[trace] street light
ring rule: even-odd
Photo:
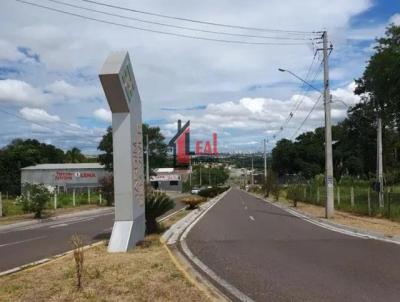
[[[314,86],[291,71],[289,70],[287,70],[280,68],[277,69],[281,72],[286,72],[292,75],[310,87],[316,91],[322,94],[323,94],[323,92]]]

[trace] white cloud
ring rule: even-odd
[[[47,91],[65,99],[82,99],[94,97],[99,95],[99,88],[92,86],[80,86],[82,87],[75,86],[63,80],[58,80],[45,87]]]
[[[294,134],[298,135],[302,132],[311,130],[317,127],[323,126],[324,118],[324,109],[322,97],[317,105],[302,128],[297,132],[298,127],[305,119],[314,106],[319,97],[319,93],[313,93],[307,96],[303,95],[293,95],[290,99],[286,100],[266,98],[244,98],[234,102],[232,101],[209,104],[204,111],[189,115],[176,114],[171,117],[170,122],[163,129],[164,133],[170,137],[175,134],[176,128],[176,120],[181,119],[184,121],[191,119],[192,138],[197,139],[208,139],[212,132],[218,132],[224,139],[224,143],[232,146],[237,145],[246,145],[249,138],[268,136],[273,142],[272,135],[281,134],[275,139],[277,140],[283,137],[290,137]],[[334,122],[338,122],[344,119],[347,114],[347,108],[343,103],[351,106],[359,102],[360,97],[353,94],[356,83],[352,82],[345,86],[331,91],[334,101],[332,105],[332,118]],[[284,123],[288,117],[290,112],[294,113],[293,117],[288,123]],[[225,130],[230,129],[235,135],[224,135]],[[284,125],[284,130],[280,130],[281,125]],[[340,99],[341,102],[335,100]],[[296,111],[297,104],[299,104]]]
[[[397,13],[395,14],[390,18],[389,23],[394,23],[396,25],[400,25],[400,13]]]
[[[112,115],[110,111],[103,108],[99,108],[94,111],[93,114],[97,119],[107,122],[111,122],[112,118]]]
[[[304,77],[314,53],[310,46],[262,46],[234,45],[165,36],[126,29],[63,15],[11,1],[0,1],[0,37],[0,57],[16,61],[20,58],[17,51],[18,46],[29,48],[34,53],[39,55],[41,63],[36,65],[33,71],[29,65],[24,64],[20,78],[34,91],[21,97],[16,89],[9,92],[6,99],[22,106],[39,107],[43,104],[48,112],[53,112],[67,120],[80,123],[78,118],[92,116],[109,123],[111,119],[103,94],[96,75],[109,52],[115,50],[129,50],[142,101],[144,120],[159,120],[166,119],[172,123],[162,128],[167,137],[176,130],[175,120],[177,116],[192,120],[192,128],[196,135],[207,137],[211,129],[217,129],[221,135],[228,129],[230,133],[230,143],[244,141],[246,136],[275,132],[286,118],[297,96],[293,96],[298,85],[297,81],[277,71],[278,67],[287,68]],[[341,82],[348,82],[360,75],[367,57],[365,53],[348,47],[347,39],[351,30],[351,18],[372,7],[373,0],[298,1],[294,0],[247,1],[245,6],[240,0],[169,1],[161,2],[156,0],[140,1],[119,0],[118,5],[196,19],[258,27],[302,30],[309,31],[327,29],[335,50],[332,54],[332,78]],[[160,111],[161,104],[173,107],[184,107],[201,104],[207,106],[204,111],[178,115]],[[373,38],[383,28],[369,28],[353,33],[356,38]],[[304,118],[317,96],[304,99],[304,106],[295,116],[299,119]],[[316,114],[306,126],[318,125],[320,115]],[[41,104],[32,103],[31,98],[36,93],[42,100]],[[251,91],[247,88],[258,84],[264,88]],[[346,91],[337,91],[338,96],[347,98]],[[114,21],[136,25],[136,23],[118,19]],[[4,101],[3,93],[0,82],[0,101]],[[89,98],[97,98],[91,102],[82,102]],[[289,125],[294,128],[296,124],[293,119]],[[342,113],[345,108],[333,107]],[[256,141],[253,137],[245,141]],[[148,25],[153,29],[161,28]],[[79,100],[79,111],[76,104]]]
[[[42,92],[36,88],[33,87],[29,84],[23,81],[11,79],[6,79],[4,80],[0,80],[0,102],[5,102],[12,103],[16,105],[22,105],[26,104],[33,105],[37,105],[44,104],[47,100],[46,96],[42,94]]]
[[[55,115],[51,115],[44,110],[42,109],[25,107],[20,110],[20,114],[26,119],[33,122],[57,122],[61,120],[59,116]]]

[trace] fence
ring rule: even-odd
[[[103,205],[108,204],[99,188],[78,188],[76,189],[71,189],[64,192],[60,191],[59,193],[55,190],[50,199],[46,204],[45,208],[48,209],[67,208],[91,204]],[[23,202],[18,197],[16,198],[6,196],[0,192],[0,217],[4,216],[8,216],[19,215],[25,213]],[[29,199],[30,197],[30,193],[31,192],[27,191],[25,196]]]
[[[334,199],[335,208],[340,210],[372,216],[382,216],[396,220],[400,220],[400,191],[399,187],[387,187],[383,195],[384,199],[383,207],[379,207],[379,194],[368,187],[348,186],[335,186]],[[325,187],[312,185],[289,185],[287,188],[287,196],[289,199],[317,205],[324,206],[326,193]]]

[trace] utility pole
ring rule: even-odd
[[[325,119],[325,176],[326,196],[325,217],[329,219],[334,216],[334,189],[333,172],[332,149],[332,143],[331,120],[331,99],[329,87],[329,83],[328,44],[328,36],[327,31],[324,31],[322,36],[323,40],[323,58],[324,68],[324,97]]]
[[[264,137],[264,187],[265,185],[264,191],[266,192],[264,192],[266,195],[267,187],[267,159],[266,144],[266,140]]]
[[[379,112],[378,111],[377,120],[377,176],[379,184],[379,205],[380,207],[384,207],[384,193],[383,174],[383,157],[382,152],[383,154],[382,147],[382,119]]]
[[[251,161],[251,185],[254,186],[254,174],[253,170],[254,172],[253,156],[252,154]]]
[[[200,163],[199,170],[199,177],[200,175],[199,183],[200,188],[202,185],[202,176],[201,165]]]
[[[149,173],[149,143],[148,134],[146,134],[146,181],[149,185],[150,182]]]
[[[189,158],[190,162],[190,166],[188,167],[190,167],[189,176],[189,180],[190,188],[192,188],[192,166],[191,155]]]

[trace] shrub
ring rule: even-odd
[[[189,209],[194,209],[201,203],[205,201],[205,199],[204,197],[196,196],[190,196],[182,199],[181,202],[187,205]]]
[[[198,195],[204,197],[208,198],[212,198],[220,194],[229,189],[229,187],[213,187],[211,188],[203,189],[199,191]]]
[[[114,202],[114,180],[112,175],[109,175],[104,177],[99,180],[101,187],[101,191],[105,200],[106,200],[106,204],[107,206],[111,206]]]
[[[293,202],[293,206],[296,207],[297,207],[297,202],[301,201],[302,186],[297,184],[296,184],[288,187],[287,192],[287,198],[292,200]]]
[[[77,281],[76,285],[78,290],[81,290],[82,286],[82,274],[83,270],[84,252],[83,247],[84,245],[82,237],[77,234],[74,234],[71,238],[71,243],[74,249],[73,254],[75,262],[76,280]]]
[[[158,223],[156,219],[168,211],[174,208],[175,202],[168,196],[164,193],[158,192],[153,192],[146,195],[145,206],[146,228],[146,233],[154,233],[158,231],[159,227]]]
[[[39,219],[42,217],[42,213],[45,207],[47,202],[49,202],[50,198],[51,198],[49,190],[42,184],[24,184],[24,190],[25,194],[21,195],[20,199],[22,202],[24,212],[34,212],[34,217]]]

